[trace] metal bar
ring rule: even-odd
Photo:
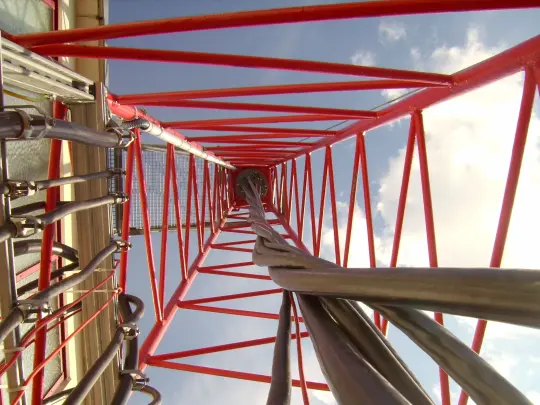
[[[215,242],[221,231],[222,226],[226,223],[226,216],[220,223],[215,232],[210,236],[206,242],[203,251],[197,257],[191,265],[188,271],[188,278],[177,287],[165,307],[163,319],[161,322],[156,322],[147,336],[140,349],[139,354],[139,370],[144,371],[147,366],[147,361],[154,353],[157,347],[161,341],[173,318],[178,308],[178,302],[183,300],[198,272],[195,270],[203,264],[211,249],[211,245]]]
[[[185,222],[186,224],[185,241],[184,251],[188,267],[190,263],[189,258],[190,233],[191,229],[190,227],[191,223],[191,208],[193,180],[193,176],[195,176],[194,167],[191,163],[191,158],[190,156],[188,167],[187,195],[186,200],[186,217]]]
[[[258,274],[247,273],[227,271],[213,270],[207,270],[201,267],[198,271],[199,273],[204,274],[216,275],[243,278],[263,280],[272,280],[270,276]]]
[[[328,156],[328,173],[330,189],[330,197],[332,218],[334,238],[335,257],[335,261],[337,265],[341,265],[341,258],[339,238],[339,227],[338,222],[336,200],[336,196],[334,178],[333,162],[332,157],[332,150],[328,146],[326,152]]]
[[[212,234],[214,231],[214,208],[212,198],[210,180],[210,170],[208,165],[205,165],[205,176],[207,176],[208,180],[206,184],[207,188],[208,205],[209,209],[209,221],[211,225],[210,230]]]
[[[165,354],[155,355],[150,358],[150,361],[157,360],[169,360],[196,356],[204,354],[208,354],[238,349],[242,348],[251,347],[274,343],[276,340],[276,336],[256,339],[231,343],[200,348]],[[301,332],[300,335],[295,334],[291,334],[291,339],[304,338],[309,337],[309,332]]]
[[[124,204],[122,214],[122,239],[129,242],[130,229],[131,207],[131,197],[133,182],[134,149],[134,145],[132,142],[128,147],[127,151],[126,164],[125,191],[124,191],[130,198]],[[127,290],[127,277],[128,261],[129,259],[127,250],[123,250],[120,255],[119,285],[125,293]]]
[[[303,234],[305,219],[305,211],[307,192],[307,179],[308,181],[307,173],[307,154],[304,161],[304,165],[303,182],[302,187],[300,215],[298,219],[298,234],[301,241],[303,238]]]
[[[323,139],[315,145],[308,147],[297,154],[299,156],[345,140],[360,132],[365,132],[376,128],[394,121],[402,117],[409,115],[412,110],[423,110],[433,105],[453,98],[524,69],[525,61],[531,66],[540,62],[540,55],[537,51],[540,46],[540,34],[532,38],[475,65],[453,74],[454,86],[450,88],[431,88],[420,91],[377,112],[378,118],[367,121],[359,121],[340,131],[338,135],[330,139]]]
[[[248,253],[252,253],[254,249],[250,248],[242,248],[227,246],[217,246],[213,245],[212,247],[215,249],[222,250],[231,251]]]
[[[134,145],[135,161],[139,186],[139,192],[141,207],[141,212],[143,223],[144,238],[146,250],[148,269],[154,307],[155,318],[158,322],[162,320],[162,314],[161,305],[159,298],[157,283],[151,236],[150,228],[149,207],[148,209],[146,186],[144,175],[143,159],[140,138],[140,130],[136,129],[135,134]]]
[[[181,63],[252,68],[260,68],[318,73],[376,77],[401,80],[429,82],[436,84],[451,84],[453,79],[450,75],[366,66],[313,61],[238,55],[151,49],[95,46],[67,45],[45,45],[32,47],[33,51],[49,56],[115,60],[132,60],[152,62]],[[176,106],[172,104],[185,102],[189,100],[181,100],[173,101],[164,100],[157,102],[145,101],[143,105],[163,105]]]
[[[466,0],[391,0],[386,2],[375,1],[283,8],[184,17],[107,25],[89,28],[80,28],[53,32],[34,34],[27,34],[15,36],[16,41],[26,46],[42,44],[49,44],[88,41],[145,35],[153,35],[177,32],[246,27],[253,26],[361,18],[452,12],[524,8],[538,6],[534,0],[483,0],[472,3]]]
[[[245,298],[277,294],[283,292],[283,288],[278,288],[274,289],[256,291],[253,291],[242,293],[233,294],[218,296],[209,297],[189,300],[185,300],[181,302],[179,302],[179,306],[182,307],[192,305],[209,303],[214,302],[218,302]]]
[[[207,190],[207,186],[209,182],[209,178],[207,176],[208,163],[206,160],[203,165],[203,183],[202,187],[203,193],[202,191],[201,214],[201,229],[202,233],[201,238],[200,250],[202,250],[202,240],[204,240],[205,234],[205,228],[204,224],[206,223],[206,208]]]
[[[216,307],[207,305],[189,304],[181,305],[181,308],[185,309],[224,314],[233,315],[266,319],[279,320],[279,314],[270,313],[257,311],[243,310],[228,308]],[[303,322],[303,318],[299,318],[299,321]]]
[[[55,236],[55,224],[51,224],[46,226],[43,233],[41,254],[39,259],[41,264],[38,282],[38,290],[41,291],[50,286],[52,248]],[[62,141],[53,139],[50,144],[48,179],[54,179],[60,177],[60,164],[62,145]],[[34,354],[34,370],[44,361],[46,354],[46,329],[41,329],[36,336]],[[32,405],[40,405],[42,400],[44,385],[44,374],[42,369],[36,373],[34,382],[32,386]],[[55,187],[46,190],[46,211],[53,211],[59,198],[59,189]],[[63,119],[68,109],[58,101],[52,104],[54,109],[53,114],[56,118]]]
[[[496,268],[501,266],[502,259],[512,213],[525,148],[535,95],[535,85],[534,72],[530,66],[525,72],[525,78],[519,114],[506,184],[502,203],[501,210],[490,263],[490,267]],[[471,347],[475,352],[480,353],[487,325],[487,321],[483,320],[479,320],[477,324]],[[462,389],[459,399],[458,405],[466,405],[468,400],[468,394]]]
[[[364,208],[366,220],[366,227],[368,242],[368,246],[370,265],[371,268],[377,268],[375,249],[374,234],[373,220],[371,207],[370,186],[368,174],[368,169],[367,156],[365,144],[365,138],[364,134],[359,134],[358,136],[361,164],[363,188],[364,204]],[[381,331],[381,318],[379,313],[375,310],[374,315],[374,323]]]
[[[251,261],[247,262],[241,262],[233,263],[218,265],[199,267],[198,270],[200,269],[207,270],[217,270],[234,268],[243,267],[248,267],[254,265],[254,261]],[[222,228],[222,232],[226,231]]]
[[[322,230],[324,218],[324,212],[326,196],[326,192],[328,172],[328,153],[325,153],[324,166],[323,170],[322,183],[320,204],[319,213],[319,220],[317,230],[317,235],[314,254],[316,256],[320,256],[320,251],[322,236]]]
[[[185,128],[193,128],[210,125],[235,125],[258,124],[279,123],[302,122],[329,121],[344,119],[348,117],[339,117],[326,115],[312,114],[307,114],[305,115],[294,115],[254,117],[239,118],[219,119],[198,120],[190,121],[175,121],[164,123],[172,127]],[[128,96],[117,95],[119,96],[116,96],[119,101]],[[252,95],[251,93],[246,95]]]
[[[176,370],[192,372],[211,375],[259,382],[270,383],[271,381],[271,376],[228,370],[214,368],[195,365],[191,365],[174,362],[160,360],[156,360],[150,357],[149,361],[149,365],[157,367],[167,368]],[[308,381],[306,383],[307,388],[316,390],[329,391],[328,384]],[[293,379],[291,384],[295,387],[299,387],[300,383],[298,379]]]
[[[171,155],[174,156],[174,146],[169,144],[167,146],[165,170],[162,216],[161,246],[160,263],[159,288],[159,300],[163,318],[163,312],[165,289],[166,267],[167,254],[169,203],[171,169],[170,165],[171,161]],[[181,232],[180,228],[179,232]]]
[[[198,181],[196,168],[195,157],[192,155],[190,155],[190,164],[192,165],[193,175],[192,180],[193,192],[195,211],[195,217],[197,228],[197,233],[199,252],[201,252],[203,247],[203,234],[204,220],[200,216],[200,212],[198,190]]]
[[[370,111],[317,107],[313,107],[289,105],[282,105],[255,103],[225,102],[217,101],[186,100],[173,101],[164,100],[160,102],[147,102],[137,105],[163,107],[199,108],[221,110],[256,111],[293,113],[308,114],[314,114],[335,115],[340,117],[344,116],[350,119],[355,118],[375,118],[378,114]]]
[[[438,267],[438,263],[435,231],[429,174],[423,119],[421,111],[417,111],[413,112],[412,118],[415,122],[415,126],[418,151],[423,200],[425,219],[429,261],[430,267],[434,268]],[[439,367],[440,384],[442,405],[450,405],[450,397],[449,378],[445,371]],[[435,313],[435,319],[439,324],[444,325],[443,316],[441,313]]]
[[[303,358],[301,337],[300,324],[298,320],[298,313],[293,293],[289,292],[295,325],[296,335],[297,359],[299,375],[299,381],[304,405],[309,405],[310,402],[307,390],[307,385],[304,372]]]
[[[398,205],[396,222],[393,240],[392,250],[390,262],[390,268],[397,268],[397,263],[401,239],[407,197],[414,150],[416,136],[414,119],[410,118],[410,123],[408,139],[405,153],[403,174]],[[387,334],[388,326],[388,321],[383,318],[382,325],[382,331],[385,336]]]
[[[175,159],[175,155],[169,155],[170,163],[170,169],[172,177],[173,201],[175,212],[175,217],[177,225],[182,223],[181,217],[182,218],[179,200],[179,194],[177,176],[176,166]],[[176,232],[178,240],[179,256],[180,260],[181,274],[181,279],[183,283],[188,277],[187,272],[188,267],[185,254],[183,236],[181,226]],[[213,233],[213,227],[214,225],[213,222],[211,224]],[[186,232],[189,232],[189,228],[186,228]]]
[[[387,89],[403,89],[423,87],[437,87],[443,85],[425,81],[389,80],[363,80],[361,81],[308,83],[280,85],[247,87],[195,90],[169,92],[117,95],[116,100],[121,103],[132,104],[164,100],[171,101],[190,99],[232,97],[289,94],[348,91]],[[329,118],[324,119],[307,117],[302,119],[304,121],[313,121],[326,120]],[[187,124],[190,126],[180,126],[170,125],[176,128],[194,128],[193,124]],[[233,121],[238,119],[215,120],[218,121]],[[222,123],[215,125],[226,125],[228,124]]]
[[[356,134],[356,143],[355,154],[353,164],[352,174],[351,189],[349,199],[349,206],[345,239],[343,263],[343,267],[348,267],[350,244],[353,223],[354,219],[354,215],[356,204],[356,196],[357,190],[358,174],[360,166],[360,138],[363,137],[363,134]]]
[[[336,131],[326,130],[294,128],[263,127],[235,125],[209,125],[207,126],[189,127],[183,129],[190,129],[194,131],[206,131],[227,132],[225,131],[234,132],[270,133],[282,133],[290,135],[297,135],[302,136],[306,134],[325,136],[332,136],[336,134]],[[182,127],[175,126],[174,128],[182,129]],[[167,123],[163,124],[167,126]]]

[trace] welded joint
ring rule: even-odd
[[[22,311],[25,323],[32,323],[43,317],[51,314],[52,310],[48,302],[41,300],[26,299],[28,300],[21,300],[17,301],[16,305],[18,309]]]
[[[125,176],[126,174],[126,170],[122,168],[112,168],[108,169],[109,173],[111,173],[112,176],[120,175],[118,176]]]
[[[139,335],[140,331],[138,327],[135,323],[127,322],[128,323],[123,323],[118,326],[123,330],[125,340],[131,340],[135,338]]]
[[[132,244],[127,241],[121,240],[115,240],[115,241],[117,245],[117,249],[115,253],[120,253],[127,252],[132,246]]]
[[[9,180],[3,183],[6,187],[5,194],[9,195],[13,199],[21,197],[31,196],[35,194],[37,190],[37,187],[34,181],[20,180]]]
[[[129,375],[132,379],[133,383],[132,390],[137,391],[139,391],[143,389],[148,384],[150,380],[142,371],[135,369],[125,369],[120,371],[120,375]]]

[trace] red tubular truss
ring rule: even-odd
[[[244,12],[131,23],[50,33],[15,36],[18,42],[46,55],[270,69],[375,78],[342,82],[302,83],[284,85],[173,91],[162,93],[111,95],[108,101],[111,112],[123,119],[144,118],[171,131],[174,136],[213,153],[238,168],[257,167],[268,176],[269,194],[265,202],[267,212],[276,217],[270,223],[283,227],[285,237],[298,247],[317,255],[327,255],[321,242],[329,237],[335,262],[346,267],[350,264],[350,253],[357,249],[366,249],[372,269],[377,267],[376,242],[365,138],[365,133],[406,116],[411,117],[389,266],[398,269],[398,260],[415,146],[417,145],[429,267],[438,267],[435,221],[422,110],[521,71],[526,71],[522,102],[491,262],[492,267],[500,267],[510,221],[535,93],[540,91],[540,36],[534,37],[489,59],[452,75],[313,61],[165,50],[86,46],[72,44],[84,41],[166,33],[367,17],[538,7],[538,0],[387,0]],[[159,284],[155,268],[144,182],[140,141],[138,137],[128,151],[126,189],[131,191],[134,169],[138,172],[150,284],[156,321],[140,350],[140,369],[151,366],[196,373],[268,383],[271,376],[179,363],[178,359],[274,343],[273,336],[158,354],[159,345],[178,309],[272,320],[278,319],[278,313],[209,305],[278,294],[282,289],[272,288],[186,300],[186,295],[199,274],[230,280],[235,278],[270,282],[269,275],[252,271],[250,254],[255,240],[246,220],[246,205],[234,191],[235,172],[205,163],[201,179],[195,172],[195,157],[191,154],[187,174],[187,202],[185,212],[180,211],[178,181],[173,147],[169,144],[164,175],[165,189]],[[377,111],[355,110],[345,108],[265,104],[254,102],[216,101],[224,97],[234,97],[390,89],[423,89]],[[284,115],[161,122],[138,109],[138,105],[237,111],[265,111]],[[339,219],[337,158],[332,153],[332,146],[354,137],[355,152],[344,229]],[[180,282],[169,300],[165,302],[166,269],[168,206],[172,192],[176,222],[187,226],[184,234],[180,225],[177,233]],[[307,389],[329,390],[327,384],[305,380],[300,339],[308,335],[301,330],[302,319],[293,305],[293,316],[300,374],[293,386],[302,388],[304,403],[308,403]],[[358,187],[360,180],[367,233],[366,246],[354,246],[353,230],[359,225],[356,216]],[[266,124],[336,121],[350,121],[343,129],[319,129],[260,126]],[[205,260],[215,250],[235,254],[235,263],[205,266]],[[450,405],[449,377],[440,370],[442,405]],[[479,320],[472,349],[480,353],[487,323]],[[120,263],[120,287],[126,288],[128,256],[122,253]],[[375,312],[373,321],[386,335],[389,323]],[[130,212],[128,203],[124,211],[122,234],[128,236]],[[171,128],[202,132],[190,139]],[[467,405],[467,394],[462,391],[458,405]],[[436,320],[443,325],[443,314],[435,314]],[[224,234],[229,240],[217,240]],[[36,347],[42,342],[36,336]],[[189,232],[194,221],[194,233]]]

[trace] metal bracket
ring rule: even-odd
[[[131,144],[134,141],[135,137],[134,133],[130,130],[119,126],[116,122],[111,120],[107,125],[106,131],[114,133],[118,136],[118,143],[117,147],[121,148],[125,148]]]
[[[132,244],[126,241],[122,240],[115,240],[115,241],[117,245],[117,249],[116,253],[128,252],[127,251],[132,248]]]
[[[21,134],[16,138],[23,140],[38,140],[43,138],[54,125],[54,118],[50,117],[44,110],[37,106],[31,105],[11,105],[4,108],[6,110],[13,110],[20,115],[22,123],[22,129]],[[27,111],[24,110],[33,110],[37,111],[41,119],[36,122],[36,119],[31,117]]]
[[[31,323],[35,322],[39,319],[46,315],[49,315],[53,312],[48,302],[45,302],[41,300],[36,300],[28,299],[26,300],[19,300],[16,304],[19,309],[23,312],[24,316],[24,323]]]
[[[21,180],[7,180],[4,184],[9,190],[9,196],[14,199],[16,198],[34,195],[36,192],[36,187],[35,182],[31,181]]]
[[[137,325],[133,323],[123,323],[118,326],[123,329],[124,335],[124,339],[127,340],[131,340],[138,336],[140,332],[140,331]]]
[[[17,233],[16,237],[20,237],[25,238],[36,234],[43,231],[44,227],[43,222],[35,216],[27,215],[25,216],[12,216],[11,219],[17,221],[12,221],[16,228],[17,229]]]
[[[115,197],[114,205],[115,204],[122,204],[128,201],[129,201],[129,197],[127,194],[121,193],[111,193],[108,195]]]
[[[147,385],[150,380],[142,371],[134,369],[125,369],[120,371],[120,375],[128,375],[132,378],[133,384],[132,390],[139,391]]]

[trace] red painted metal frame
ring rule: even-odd
[[[333,235],[335,262],[348,266],[351,249],[364,248],[350,245],[357,201],[358,175],[362,178],[363,206],[366,217],[367,243],[370,267],[375,268],[377,263],[365,140],[365,132],[410,115],[411,119],[390,262],[390,267],[397,267],[415,142],[418,146],[420,174],[426,227],[426,239],[430,267],[438,267],[436,239],[422,110],[517,72],[526,70],[524,90],[515,140],[491,263],[492,268],[500,266],[516,191],[535,89],[540,93],[540,36],[535,37],[474,66],[451,75],[311,61],[193,52],[70,45],[64,43],[164,33],[380,16],[534,7],[540,5],[538,0],[387,0],[233,13],[121,24],[85,29],[14,36],[18,42],[50,56],[154,61],[272,69],[383,78],[379,80],[332,82],[234,88],[225,88],[111,96],[109,104],[113,112],[124,119],[143,117],[158,122],[131,105],[172,106],[182,108],[204,108],[224,110],[285,112],[289,115],[166,122],[161,125],[174,128],[213,132],[229,132],[233,135],[206,134],[193,139],[238,167],[259,167],[268,176],[270,193],[265,201],[266,210],[278,218],[271,223],[285,228],[285,236],[300,248],[320,255],[323,231],[330,227]],[[157,321],[140,349],[140,369],[152,366],[269,383],[270,377],[257,374],[176,363],[169,360],[236,349],[274,342],[275,338],[264,338],[163,354],[155,353],[178,308],[232,315],[277,320],[278,314],[251,310],[214,307],[208,303],[280,293],[281,289],[274,289],[186,300],[186,294],[199,273],[221,277],[270,280],[268,275],[234,270],[253,265],[250,261],[204,267],[205,258],[215,249],[248,255],[253,233],[245,222],[245,202],[234,193],[235,174],[214,165],[214,182],[210,179],[211,167],[205,162],[202,179],[195,174],[195,158],[191,155],[187,177],[186,232],[177,231],[182,280],[168,302],[163,302],[166,277],[167,232],[162,232],[159,288],[157,284],[150,238],[140,141],[138,137],[128,151],[126,188],[131,189],[134,158],[140,186],[148,264]],[[273,95],[418,87],[424,89],[376,112],[331,108],[228,102],[201,99],[246,96]],[[332,145],[354,137],[356,143],[344,241],[340,241]],[[181,224],[178,183],[173,150],[170,145],[167,150],[163,223],[166,230],[171,181],[176,223]],[[260,124],[349,120],[360,117],[346,128],[338,130],[322,130],[261,127]],[[300,341],[307,333],[299,331],[301,319],[294,304],[292,318],[295,322],[300,376],[293,384],[302,388],[304,403],[308,403],[307,389],[329,389],[324,383],[305,382]],[[324,155],[321,192],[318,196],[314,190],[314,152],[323,149]],[[194,213],[199,252],[195,258],[189,259],[191,213]],[[475,351],[480,351],[486,327],[486,321],[479,321],[472,346]],[[440,370],[442,404],[450,405],[448,376]],[[120,267],[120,286],[126,287],[128,256],[122,253]],[[386,334],[389,322],[374,313],[375,324]],[[222,232],[232,235],[238,240],[218,243],[217,239]],[[123,236],[129,235],[129,203],[123,225]],[[301,191],[298,167],[302,159],[304,164]],[[458,405],[466,405],[468,395],[462,391]],[[210,219],[209,236],[204,225],[208,212]],[[443,324],[442,314],[436,314],[436,320]],[[327,210],[332,221],[323,221]],[[309,218],[304,216],[309,203]]]

